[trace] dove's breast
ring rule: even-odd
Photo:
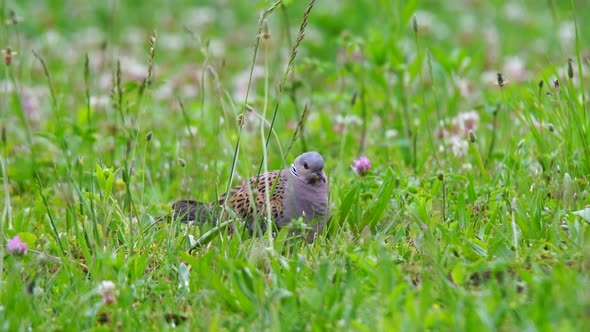
[[[292,220],[304,216],[305,223],[311,223],[317,221],[313,225],[314,233],[321,231],[329,214],[327,205],[328,195],[328,186],[327,182],[319,182],[312,184],[308,184],[295,177],[288,172],[283,203],[283,215],[276,220],[277,227],[280,228]]]

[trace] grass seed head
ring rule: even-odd
[[[10,10],[9,13],[9,17],[6,21],[6,24],[9,25],[16,25],[21,21],[23,21],[15,14],[17,13],[13,10]]]
[[[13,50],[9,47],[5,48],[7,49],[2,50],[2,52],[4,56],[4,61],[7,66],[10,66],[12,63],[14,56],[15,54],[16,56],[16,52],[12,51]]]
[[[502,73],[497,73],[497,85],[500,87],[502,87],[508,83],[508,81],[505,81],[503,77]]]
[[[177,158],[177,161],[180,167],[181,166],[182,168],[186,167],[186,162],[185,160],[181,158]]]
[[[468,133],[468,137],[470,142],[473,143],[474,143],[478,140],[477,139],[475,132],[472,130],[471,129]]]
[[[265,39],[270,39],[271,36],[270,29],[269,25],[267,20],[265,19],[263,23],[262,32],[262,33],[261,37]]]

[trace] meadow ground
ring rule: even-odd
[[[590,2],[581,0],[329,1],[108,1],[0,1],[0,127],[0,214],[0,330],[13,331],[87,330],[190,330],[299,331],[304,330],[401,331],[579,331],[590,325],[589,224],[590,130],[589,98]],[[253,237],[212,225],[193,227],[154,219],[168,212],[170,203],[183,197],[209,201],[260,169],[286,168],[297,154],[314,149],[324,156],[331,185],[332,217],[327,228],[313,244],[306,244],[285,229],[274,236]],[[363,155],[371,161],[371,170],[363,176],[351,167]]]

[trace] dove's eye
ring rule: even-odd
[[[309,168],[308,164],[306,163],[308,162],[304,162],[303,165],[304,169],[308,170]]]

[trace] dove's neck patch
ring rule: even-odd
[[[293,175],[298,178],[298,174],[296,169],[295,164],[291,164],[290,170]]]

